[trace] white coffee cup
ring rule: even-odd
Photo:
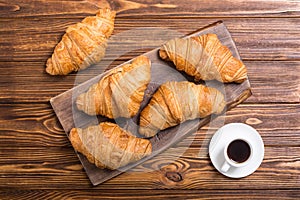
[[[247,139],[243,138],[235,138],[231,140],[225,146],[225,147],[223,152],[225,160],[223,164],[220,169],[222,172],[226,172],[231,168],[238,168],[243,167],[249,164],[253,155],[253,148],[251,144]]]

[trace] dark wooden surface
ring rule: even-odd
[[[11,1],[5,0],[0,2],[0,140],[0,199],[30,199],[99,198],[103,199],[164,198],[195,199],[199,198],[214,199],[226,198],[231,199],[300,199],[300,36],[300,1],[295,0],[259,1],[242,0],[226,1],[202,1],[198,0],[188,1],[145,1],[118,0],[112,1],[99,0],[72,1],[48,0],[19,0]],[[246,178],[235,180],[224,177],[214,169],[207,155],[207,144],[212,134],[218,127],[218,123],[205,126],[193,134],[154,158],[127,172],[96,187],[91,185],[49,102],[51,98],[106,70],[160,45],[165,41],[175,36],[183,35],[222,19],[227,26],[248,69],[253,95],[245,102],[225,114],[225,123],[240,122],[250,124],[260,132],[265,144],[265,157],[262,164],[255,173]],[[51,54],[55,45],[59,41],[67,26],[71,25],[96,12],[97,7],[109,6],[117,11],[114,35],[127,40],[121,45],[113,45],[102,63],[78,75],[74,74],[66,77],[49,77],[44,70],[46,60]],[[162,28],[167,29],[167,34],[155,35]],[[145,32],[145,26],[150,30]]]

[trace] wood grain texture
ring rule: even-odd
[[[11,1],[5,0],[0,2],[0,167],[0,199],[134,199],[164,199],[168,198],[181,199],[197,199],[201,197],[207,199],[300,199],[299,123],[300,81],[299,75],[300,47],[300,0],[259,1],[255,0],[213,1],[203,0],[181,1],[172,0],[168,1],[128,0],[17,0]],[[231,33],[240,53],[248,68],[253,94],[245,103],[226,113],[225,122],[241,122],[249,124],[256,128],[263,137],[266,148],[266,155],[262,165],[255,173],[245,179],[233,180],[222,176],[213,168],[205,151],[210,138],[218,123],[204,127],[165,152],[131,171],[121,175],[102,185],[92,188],[90,183],[48,102],[50,98],[71,88],[76,84],[160,45],[166,40],[178,35],[183,35],[218,20],[223,20]],[[44,72],[45,63],[68,26],[78,22],[87,16],[93,15],[99,7],[110,7],[118,11],[114,34],[122,43],[116,43],[111,45],[113,51],[108,51],[106,59],[96,67],[84,72],[80,77],[73,74],[67,77],[49,77]],[[140,30],[145,27],[152,29],[145,33]],[[158,32],[162,27],[171,32]],[[174,190],[162,190],[166,188]]]
[[[120,59],[115,61],[105,60],[100,64],[83,71],[78,74],[73,74],[63,77],[53,77],[45,73],[44,62],[0,62],[0,103],[20,103],[25,102],[29,103],[36,102],[40,103],[47,102],[53,97],[70,89],[76,85],[89,79],[103,72],[124,62],[126,60]],[[295,103],[300,103],[300,61],[246,61],[245,64],[248,70],[248,76],[251,82],[252,92],[252,96],[246,101],[249,103],[274,103],[278,102]]]
[[[48,104],[31,104],[0,104],[0,132],[0,148],[14,148],[16,149],[28,147],[54,147],[67,148],[71,147],[69,142],[50,105]],[[262,136],[266,146],[295,146],[299,145],[300,137],[300,129],[299,125],[300,113],[300,108],[299,104],[242,104],[226,113],[224,124],[236,122],[246,123],[254,127]],[[203,126],[199,131],[180,142],[175,146],[186,146],[190,145],[194,147],[199,147],[203,144],[207,144],[212,135],[223,122],[223,117],[220,117],[220,124],[218,122]]]
[[[299,16],[300,5],[298,0],[290,0],[286,1],[282,0],[272,1],[262,0],[258,2],[254,0],[249,0],[245,1],[241,0],[235,0],[233,4],[231,1],[224,1],[221,5],[218,0],[204,0],[200,1],[196,0],[192,0],[188,2],[175,0],[165,1],[156,0],[152,1],[142,0],[99,0],[101,1],[89,0],[86,1],[82,0],[72,1],[68,0],[64,1],[54,0],[45,1],[41,0],[35,0],[30,2],[20,0],[16,0],[12,2],[4,2],[0,4],[0,15],[8,17],[29,17],[33,16],[52,17],[52,18],[59,17],[86,16],[84,15],[95,13],[98,7],[110,7],[118,12],[119,17],[128,17],[144,15],[151,15],[173,17],[184,17],[188,16],[199,17],[223,17],[238,16],[249,17],[253,16],[264,17],[282,17]]]
[[[140,18],[127,20],[117,17],[115,23],[115,29],[107,50],[107,56],[114,59],[118,58],[120,52],[127,53],[126,59],[130,59],[135,56],[157,47],[172,38],[188,34],[202,27],[222,19],[227,26],[233,37],[239,50],[243,60],[300,60],[300,55],[299,47],[300,45],[300,21],[296,18],[279,19],[269,18],[261,18],[257,19],[253,18],[231,18],[227,19],[217,18],[210,19],[202,18],[173,18],[169,19],[161,18],[157,19],[153,18]],[[51,19],[35,17],[27,19],[0,19],[0,30],[1,38],[0,43],[2,50],[0,53],[0,61],[33,61],[46,62],[47,58],[51,55],[54,48],[61,38],[67,27],[82,20],[83,19],[71,19],[67,18]],[[134,50],[136,51],[134,55],[127,54]],[[152,28],[150,32],[148,28]]]
[[[16,190],[18,191],[5,190],[0,192],[0,198],[4,200],[19,199],[19,200],[26,199],[39,199],[50,200],[73,199],[101,199],[105,200],[116,199],[124,200],[141,199],[188,199],[205,199],[209,200],[230,199],[239,199],[243,198],[257,200],[268,199],[280,199],[289,200],[298,198],[300,195],[300,190],[281,190],[277,191],[271,190],[244,190],[240,191],[236,190],[152,190],[107,190],[77,190],[71,189],[69,190]]]
[[[251,104],[244,104],[239,106],[236,108],[231,110],[226,113],[225,119],[219,118],[217,122],[213,122],[203,127],[197,132],[193,135],[180,142],[177,146],[187,146],[187,145],[200,147],[209,143],[210,139],[214,133],[222,124],[222,122],[226,123],[245,123],[255,128],[259,132],[262,137],[264,141],[265,146],[299,146],[300,144],[298,136],[299,136],[300,113],[300,109],[299,104],[293,104],[289,105],[285,104],[261,104],[257,105]]]
[[[264,160],[262,164],[254,174],[242,179],[231,179],[223,176],[212,166],[207,154],[201,153],[199,147],[174,147],[157,156],[128,172],[122,174],[94,188],[95,189],[110,189],[114,188],[123,189],[226,189],[235,189],[237,184],[244,189],[299,189],[299,178],[300,174],[299,169],[300,161],[299,159],[300,147],[266,147]],[[2,148],[0,166],[0,184],[1,188],[5,189],[16,187],[20,189],[53,189],[57,188],[64,189],[70,188],[77,189],[82,189],[92,187],[76,156],[72,148],[47,148],[49,147],[40,148],[28,147],[20,149]]]

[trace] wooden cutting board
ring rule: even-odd
[[[136,166],[158,154],[165,150],[207,123],[215,116],[210,116],[205,118],[193,120],[185,122],[178,126],[159,132],[158,135],[150,139],[153,147],[153,153],[149,156],[137,162],[128,165],[118,170],[114,170],[100,169],[89,163],[85,157],[81,153],[76,152],[92,184],[95,185],[99,184],[116,176],[127,170]],[[109,70],[55,97],[50,100],[52,106],[64,130],[68,136],[70,130],[74,127],[84,127],[97,124],[102,121],[108,120],[107,118],[99,116],[95,117],[89,116],[77,109],[75,103],[77,96],[86,91],[93,84],[99,81]],[[152,63],[151,72],[151,81],[146,91],[140,110],[145,106],[159,85],[167,81],[177,81],[192,80],[191,78],[177,71],[174,67],[172,63],[161,60],[158,55],[158,48],[144,54],[150,58]],[[229,84],[222,84],[216,81],[205,82],[206,85],[218,88],[222,92],[224,93],[227,104],[226,110],[229,110],[245,100],[251,95],[250,84],[248,79],[240,84],[231,83]],[[220,21],[194,32],[187,37],[211,33],[215,33],[223,44],[229,48],[235,57],[240,58],[238,51],[230,34],[225,25]],[[117,119],[116,122],[124,128],[136,134],[137,127],[136,124],[140,111],[136,116],[131,119]],[[132,61],[130,60],[116,67],[121,67],[125,64]]]

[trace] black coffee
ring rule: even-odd
[[[240,139],[236,140],[235,140],[230,143],[227,149],[227,154],[230,159],[238,163],[242,163],[246,161],[250,156],[251,152],[250,145],[249,147],[248,143]]]

